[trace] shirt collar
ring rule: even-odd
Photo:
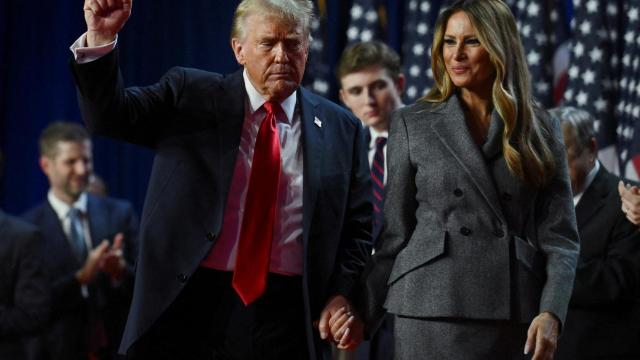
[[[376,143],[376,139],[379,137],[383,137],[388,138],[388,132],[387,130],[380,132],[377,131],[371,127],[368,128],[370,134],[370,138],[369,147],[370,149],[375,147]]]
[[[596,158],[594,166],[587,175],[585,179],[584,185],[582,189],[579,193],[574,195],[574,205],[577,205],[585,191],[589,188],[596,176],[600,168],[600,165],[598,160]]]
[[[244,85],[248,95],[249,101],[250,110],[251,114],[261,108],[266,101],[263,97],[255,88],[249,79],[246,68],[245,68],[243,72]],[[295,91],[280,104],[285,113],[287,117],[287,121],[291,123],[293,118],[297,100],[297,91]]]
[[[87,196],[84,191],[75,202],[71,206],[63,201],[56,197],[52,190],[50,189],[47,196],[50,204],[60,220],[64,220],[68,215],[69,210],[73,207],[78,209],[85,215],[87,211]]]

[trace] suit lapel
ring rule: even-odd
[[[611,189],[607,189],[605,180],[606,170],[601,166],[593,181],[584,193],[575,209],[576,213],[576,218],[579,229],[583,228],[584,224],[588,222],[600,209],[605,204],[605,200]]]
[[[44,234],[46,238],[51,240],[53,244],[47,247],[49,250],[57,252],[57,255],[52,255],[56,258],[66,258],[65,264],[66,263],[80,264],[77,258],[74,254],[69,241],[66,236],[62,227],[62,224],[53,208],[49,202],[45,200],[45,203],[42,215],[42,222],[41,227],[42,231],[51,232],[48,234]]]
[[[496,192],[495,185],[492,178],[489,173],[485,160],[478,146],[474,142],[466,124],[463,112],[458,100],[457,96],[453,95],[439,107],[432,110],[440,116],[433,122],[432,127],[437,136],[472,181],[495,214],[501,221],[505,222],[505,218],[499,206],[500,202]]]
[[[242,69],[223,78],[218,87],[211,95],[216,102],[214,118],[216,123],[215,127],[202,137],[203,145],[199,147],[203,153],[203,159],[207,164],[207,168],[216,172],[217,183],[224,198],[223,204],[226,204],[231,182],[234,172],[234,168],[240,145],[241,135],[245,117],[245,99],[247,98]],[[216,205],[206,197],[200,199],[204,201],[203,210],[205,214],[214,214]],[[221,214],[218,218],[218,224],[203,222],[203,226],[206,230],[213,224],[219,232],[222,225],[223,218]],[[213,137],[216,141],[210,141]],[[203,221],[207,218],[202,216]]]
[[[298,98],[300,105],[302,128],[302,140],[304,165],[303,176],[303,234],[305,245],[308,238],[310,227],[317,196],[317,192],[320,185],[320,174],[323,166],[324,130],[329,125],[317,111],[317,103],[307,94],[306,90],[300,87]],[[324,125],[320,126],[314,122],[317,117]]]

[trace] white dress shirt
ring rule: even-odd
[[[583,188],[579,193],[574,195],[573,198],[574,206],[577,206],[584,193],[584,191],[586,191],[593,181],[598,171],[599,171],[600,165],[598,160],[596,160],[594,166],[591,170],[586,176]]]
[[[296,91],[281,103],[286,119],[277,118],[278,135],[280,140],[282,162],[277,209],[270,263],[270,272],[287,275],[302,275],[303,251],[302,247],[303,151],[301,144],[301,123],[299,111],[296,106]],[[232,181],[224,213],[223,223],[220,235],[212,250],[202,264],[203,266],[226,271],[234,271],[240,232],[243,219],[244,207],[250,177],[254,146],[260,125],[266,114],[263,105],[265,100],[252,85],[245,69],[243,76],[249,100],[245,102],[245,116],[239,150],[236,160]]]

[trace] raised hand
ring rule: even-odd
[[[132,4],[132,0],[85,0],[83,9],[84,13],[85,21],[87,25],[87,46],[91,47],[103,45],[107,44],[113,41],[128,19],[131,13]]]

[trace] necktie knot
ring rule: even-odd
[[[382,136],[378,136],[375,140],[376,147],[377,149],[381,149],[386,145],[387,141],[387,137]]]
[[[70,222],[70,239],[72,248],[78,260],[82,262],[86,256],[86,249],[84,232],[84,228],[82,222],[83,211],[79,209],[73,207],[69,209],[68,215]]]
[[[283,112],[281,105],[277,102],[272,101],[268,101],[263,104],[263,106],[268,114],[272,114],[277,117],[278,117],[279,114]]]
[[[71,207],[68,212],[68,217],[73,220],[76,219],[80,219],[82,216],[82,212],[80,209],[73,207]]]

